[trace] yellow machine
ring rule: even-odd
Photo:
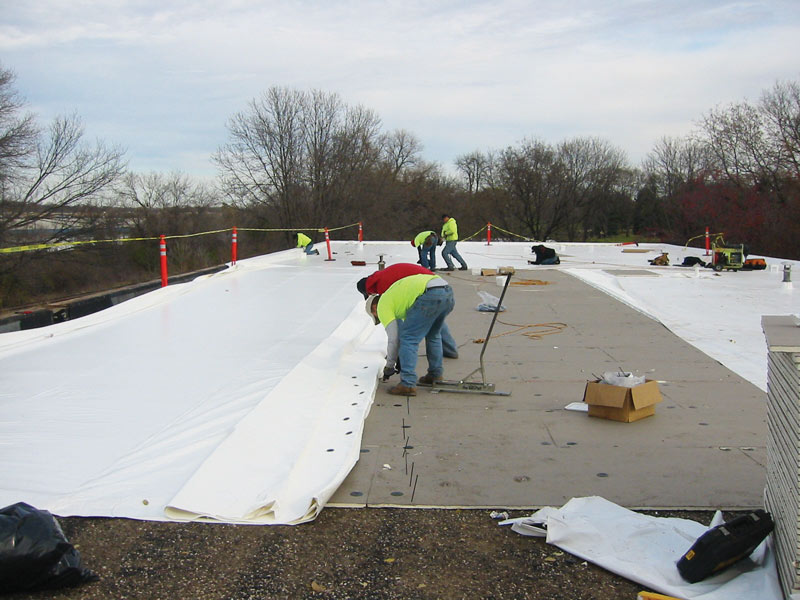
[[[746,256],[743,244],[733,245],[726,244],[722,236],[717,236],[712,244],[712,259],[711,263],[714,270],[718,272],[724,270],[740,270],[744,265]]]

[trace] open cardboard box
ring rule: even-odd
[[[587,383],[584,396],[584,402],[588,404],[588,412],[589,416],[625,422],[632,422],[653,415],[655,411],[655,405],[663,400],[656,381],[647,381],[640,385],[631,388],[606,384],[596,381]]]

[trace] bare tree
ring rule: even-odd
[[[117,200],[123,207],[131,208],[131,222],[139,236],[152,236],[162,234],[184,234],[199,231],[199,227],[206,225],[200,221],[214,203],[212,195],[204,185],[193,181],[185,174],[178,172],[167,174],[152,172],[146,174],[126,173],[117,189]]]
[[[655,184],[657,193],[666,198],[672,198],[689,183],[702,174],[707,173],[711,167],[711,158],[708,152],[708,146],[696,137],[677,138],[671,137],[662,137],[645,159],[642,166],[646,177],[652,177],[651,183]]]
[[[487,181],[492,161],[490,154],[484,154],[478,151],[475,151],[470,153],[458,156],[455,161],[455,165],[458,171],[466,181],[468,192],[472,194],[476,193],[483,188]]]
[[[332,197],[336,168],[334,157],[338,133],[341,128],[343,105],[338,96],[321,92],[316,90],[302,96],[300,118],[302,126],[302,137],[304,148],[302,164],[301,168],[304,174],[302,182],[309,193],[308,201],[310,206],[306,212],[313,214],[325,213],[334,201]]]
[[[375,112],[362,105],[346,108],[342,127],[337,136],[338,143],[332,161],[337,167],[336,178],[339,195],[336,199],[336,205],[331,207],[327,213],[318,215],[319,219],[326,218],[335,220],[361,218],[362,201],[366,198],[373,172],[378,170],[380,159],[380,134],[381,120]]]
[[[24,103],[17,93],[13,86],[15,77],[12,71],[0,68],[0,193],[14,176],[19,176],[26,162],[35,149],[38,132],[32,114],[19,114],[24,107]]]
[[[563,219],[569,238],[574,239],[577,225],[583,225],[583,237],[586,238],[593,223],[607,223],[606,214],[612,212],[611,204],[619,204],[626,179],[627,160],[624,152],[602,139],[594,137],[583,137],[569,140],[561,143],[558,148],[558,154],[563,180],[561,191],[563,196],[563,211],[568,215]]]
[[[7,71],[0,70],[0,244],[12,236],[18,244],[30,238],[30,229],[45,219],[51,219],[50,227],[38,231],[35,237],[40,242],[60,241],[73,237],[77,226],[85,227],[88,211],[83,214],[70,208],[101,200],[101,195],[124,173],[123,152],[119,147],[109,147],[99,141],[92,145],[84,144],[84,132],[80,119],[75,115],[56,118],[49,128],[43,131],[36,130],[31,115],[18,116],[22,105],[11,87],[13,76]]]
[[[772,154],[776,169],[780,173],[796,180],[800,179],[800,84],[796,82],[778,83],[762,96],[760,105],[765,131],[765,136],[772,149]]]
[[[230,141],[215,153],[214,160],[219,168],[223,188],[230,198],[268,206],[275,209],[283,226],[296,226],[301,222],[318,224],[321,219],[336,219],[360,172],[374,166],[378,157],[378,138],[380,122],[375,113],[362,107],[346,107],[337,95],[314,91],[308,93],[272,87],[259,99],[251,102],[248,111],[238,113],[229,122]]]
[[[213,159],[219,169],[222,186],[230,198],[269,205],[276,208],[284,221],[289,222],[294,218],[296,207],[294,201],[300,184],[303,147],[302,104],[302,94],[287,89],[272,87],[258,99],[250,102],[249,111],[237,113],[229,120],[228,125],[230,141],[218,150]]]
[[[403,129],[397,129],[391,133],[383,136],[381,147],[383,160],[388,166],[392,178],[396,180],[404,170],[414,168],[420,164],[420,154],[423,147],[419,139],[411,133]]]
[[[215,198],[204,184],[193,181],[188,175],[178,172],[166,174],[151,172],[146,174],[127,173],[117,187],[116,199],[135,237],[153,237],[163,234],[177,236],[227,228],[228,223],[219,223],[219,211],[215,209]],[[220,259],[220,249],[227,246],[227,239],[217,234],[168,240],[168,249],[173,270],[184,271],[203,267],[218,263]],[[144,254],[153,264],[155,260],[155,244],[150,244]]]
[[[712,110],[702,119],[702,127],[707,147],[716,167],[724,178],[737,186],[746,188],[758,184],[770,168],[771,159],[763,128],[763,116],[756,107],[748,103],[744,102]]]
[[[561,179],[560,166],[553,148],[540,140],[526,140],[517,148],[510,147],[498,154],[496,173],[497,179],[495,183],[508,199],[504,207],[512,219],[511,228],[520,223],[535,239],[545,239],[558,229],[565,215],[561,201],[560,189]]]
[[[747,190],[757,190],[762,193],[769,193],[781,204],[796,195],[800,161],[800,85],[793,83],[777,83],[772,89],[762,94],[761,101],[756,105],[744,102],[713,110],[703,117],[702,130],[705,144],[713,158],[718,174],[717,178],[735,186],[742,194]]]

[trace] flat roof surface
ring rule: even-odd
[[[385,391],[398,381],[398,376],[380,384],[364,430],[360,460],[328,503],[333,506],[460,507],[532,508],[561,505],[572,497],[597,495],[629,508],[667,508],[738,509],[761,506],[766,478],[766,393],[677,336],[657,321],[561,270],[536,267],[536,271],[516,270],[484,355],[485,379],[510,396],[435,392],[420,386],[417,397],[394,397]],[[581,401],[587,381],[618,368],[657,380],[663,399],[652,416],[632,423],[615,422],[564,409],[568,404]],[[479,366],[482,345],[473,342],[486,336],[493,314],[478,311],[479,291],[501,296],[497,278],[460,271],[444,274],[455,290],[456,308],[447,321],[459,347],[459,359],[445,359],[445,378],[459,381]],[[425,374],[426,358],[418,357],[417,375]]]
[[[740,509],[761,506],[766,476],[766,344],[761,315],[794,315],[800,298],[772,258],[764,271],[714,273],[711,269],[651,266],[648,258],[669,250],[674,266],[703,250],[643,244],[634,248],[609,244],[554,243],[562,264],[552,267],[533,266],[530,243],[458,243],[469,269],[442,274],[455,289],[456,309],[447,319],[460,349],[460,358],[446,361],[446,378],[463,380],[476,370],[493,314],[476,310],[483,291],[499,298],[505,278],[481,273],[503,266],[517,269],[484,355],[486,381],[509,396],[420,391],[413,399],[385,393],[398,379],[377,383],[385,352],[385,334],[367,316],[355,283],[384,263],[415,262],[417,252],[408,242],[339,242],[330,244],[334,256],[305,255],[300,248],[246,260],[217,273],[163,288],[94,314],[39,329],[0,334],[0,400],[5,416],[5,453],[11,458],[0,494],[11,502],[23,500],[59,515],[112,516],[159,520],[211,518],[228,522],[298,522],[313,518],[324,505],[361,506],[534,508],[562,504],[574,497],[597,495],[627,508]],[[619,368],[657,381],[663,398],[653,416],[631,423],[602,420],[564,407],[581,403],[587,381]],[[419,357],[418,376],[425,373],[425,358]]]

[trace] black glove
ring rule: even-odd
[[[397,372],[394,367],[386,367],[383,371],[383,376],[381,380],[386,381],[393,375]]]

